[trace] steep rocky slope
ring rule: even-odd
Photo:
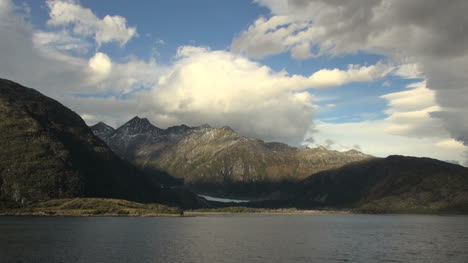
[[[398,156],[390,156],[383,159],[377,158],[349,164],[334,170],[325,171],[312,175],[301,182],[294,192],[294,204],[303,207],[313,207],[322,206],[354,208],[367,212],[459,212],[468,213],[468,168],[428,158],[422,158]]]
[[[155,127],[145,118],[135,117],[113,132],[109,128],[109,133],[102,135],[102,123],[91,127],[95,134],[101,137],[117,154],[141,167],[151,167],[157,169],[161,169],[178,178],[183,178],[186,185],[203,192],[211,192],[223,195],[234,193],[255,193],[275,191],[279,184],[285,184],[302,179],[315,172],[338,167],[351,162],[367,159],[372,157],[353,150],[346,152],[331,151],[324,148],[302,149],[291,147],[285,144],[273,142],[268,143],[261,140],[241,136],[229,127],[213,128],[207,125],[196,127],[189,127],[184,125],[171,127],[165,130]]]
[[[179,198],[176,193],[162,189],[155,179],[158,175],[148,176],[131,164],[123,160],[113,153],[102,140],[95,136],[91,130],[78,115],[55,100],[51,99],[32,89],[24,87],[8,80],[0,79],[0,201],[22,204],[58,198],[83,197],[96,197],[117,198],[143,202],[170,201],[179,202],[175,200],[168,200],[168,197]],[[103,126],[104,130],[110,129]]]

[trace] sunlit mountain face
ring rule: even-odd
[[[311,148],[305,147],[299,148],[276,142],[265,142],[255,138],[242,136],[228,126],[217,128],[206,125],[191,127],[185,125],[173,126],[166,129],[161,129],[150,123],[148,119],[136,116],[115,130],[111,127],[101,122],[91,127],[92,132],[104,141],[117,155],[143,169],[161,170],[176,178],[188,188],[198,193],[235,197],[246,197],[254,199],[271,197],[273,193],[286,190],[310,175],[322,171],[340,167],[353,162],[371,159],[375,158],[356,150],[351,150],[342,152],[329,150],[324,147]]]

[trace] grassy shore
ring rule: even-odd
[[[18,208],[0,209],[0,216],[133,216],[137,217],[166,216],[191,216],[217,214],[349,214],[353,212],[342,210],[300,210],[293,208],[278,209],[256,208],[238,206],[234,207],[214,208],[208,208],[184,211],[179,208],[158,204],[145,204],[116,199],[92,198],[73,198],[69,199],[57,199],[33,204],[23,207]]]
[[[19,208],[0,210],[0,215],[17,216],[149,216],[179,216],[183,215],[183,211],[179,208],[166,206],[159,204],[145,204],[116,199],[92,198],[73,198],[71,199],[58,199],[42,202]]]
[[[389,214],[387,213],[398,214],[463,214],[463,213],[424,211],[382,211],[378,210],[364,211],[359,210],[317,209],[310,209],[304,210],[293,208],[280,208],[274,209],[239,206],[215,208],[208,208],[184,211],[177,207],[171,207],[159,204],[145,204],[116,199],[92,198],[73,198],[71,199],[58,199],[37,203],[22,207],[16,208],[8,207],[0,208],[0,216],[132,216],[136,217],[177,216],[198,216],[222,214]]]

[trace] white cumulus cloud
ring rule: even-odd
[[[89,61],[89,67],[95,72],[102,75],[106,75],[110,73],[112,67],[112,63],[111,60],[108,55],[105,54],[101,52],[97,52]]]
[[[468,1],[464,0],[441,1],[431,0],[357,0],[339,1],[317,0],[255,0],[260,4],[269,8],[273,14],[268,18],[259,18],[249,27],[234,39],[231,46],[233,51],[256,57],[262,57],[287,51],[296,59],[306,59],[314,56],[346,54],[360,52],[375,53],[385,55],[401,66],[393,73],[404,78],[426,78],[428,90],[434,91],[434,99],[439,108],[421,109],[410,114],[394,114],[395,121],[419,116],[418,120],[438,119],[424,122],[429,126],[419,131],[434,129],[434,123],[441,123],[453,138],[468,145],[468,78],[466,71],[468,63]],[[401,125],[399,131],[408,131],[408,127]],[[431,132],[422,135],[434,136]],[[389,95],[385,99],[393,99]]]
[[[169,123],[173,124],[182,123],[197,125],[207,122],[216,126],[229,125],[243,134],[266,139],[273,139],[297,143],[301,140],[312,121],[316,107],[313,103],[313,97],[307,89],[332,87],[352,82],[359,82],[372,81],[383,77],[391,70],[390,66],[380,63],[370,66],[362,66],[350,65],[347,70],[331,69],[324,69],[313,73],[309,76],[291,75],[285,71],[277,72],[268,67],[227,51],[211,50],[201,47],[186,46],[179,48],[176,60],[170,73],[161,78],[158,85],[152,89],[153,99],[153,117],[156,123]]]
[[[113,16],[107,15],[101,19],[96,16],[90,9],[82,7],[74,1],[52,0],[48,0],[47,5],[50,10],[48,24],[54,26],[71,26],[75,34],[83,36],[92,36],[99,45],[114,41],[124,45],[133,37],[137,35],[136,27],[129,27],[127,24],[126,18],[117,15]]]

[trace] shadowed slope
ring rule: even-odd
[[[468,168],[428,158],[422,158],[398,156],[390,156],[383,159],[373,159],[350,164],[334,170],[320,172],[309,177],[302,182],[295,193],[295,202],[301,206],[326,206],[356,208],[362,211],[371,212],[437,212],[450,211],[468,213]]]
[[[94,136],[91,130],[78,115],[55,100],[51,99],[32,89],[24,87],[8,80],[0,79],[0,199],[21,204],[57,198],[65,198],[78,196],[119,198],[137,201],[158,201],[160,186],[152,182],[139,170],[132,165],[122,160],[112,152],[102,140]]]

